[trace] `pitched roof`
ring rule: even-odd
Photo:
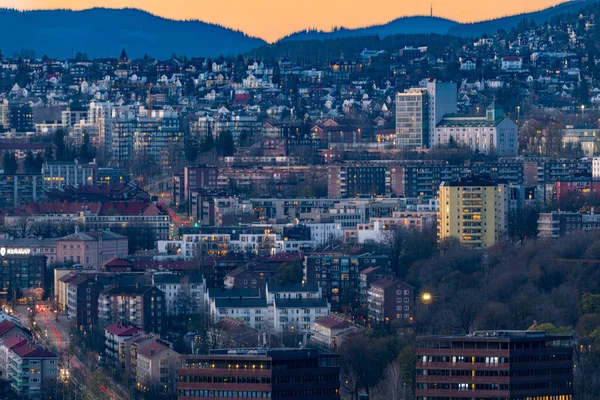
[[[105,327],[105,331],[113,334],[116,336],[132,336],[136,334],[142,330],[132,325],[125,325],[121,323],[114,323]]]
[[[372,283],[371,282],[371,286],[376,286],[384,289],[391,286],[395,284],[400,281],[384,278],[382,279],[381,279]]]
[[[75,233],[74,233],[58,239],[57,241],[97,241],[97,239],[83,232],[77,232]]]
[[[0,323],[0,336],[4,335],[6,333],[15,327],[17,327],[18,326],[14,323],[6,319],[1,322]]]
[[[2,342],[4,346],[10,349],[21,346],[27,343],[28,339],[24,336],[20,335],[16,335],[7,339]]]
[[[27,343],[11,349],[16,355],[22,358],[59,358],[56,354],[47,350],[35,347],[32,343]]]
[[[322,317],[315,320],[315,324],[317,324],[330,329],[344,329],[350,327],[351,325],[349,322],[341,318],[331,315]]]
[[[134,264],[128,260],[114,257],[108,261],[104,264],[104,267],[115,268],[131,268]]]
[[[138,355],[142,355],[149,358],[165,350],[169,349],[170,348],[162,344],[157,341],[153,341],[141,346],[138,350]]]

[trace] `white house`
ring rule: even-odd
[[[501,68],[502,70],[507,71],[517,71],[521,70],[522,66],[522,60],[520,57],[514,56],[506,56],[502,59]]]
[[[471,71],[476,69],[476,62],[470,58],[466,58],[461,64],[460,69],[464,71]]]

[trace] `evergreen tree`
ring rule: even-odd
[[[211,151],[215,146],[215,142],[210,125],[211,124],[208,124],[207,133],[203,143],[202,144],[202,151],[205,152]]]
[[[18,166],[17,160],[15,154],[11,152],[5,152],[3,158],[3,163],[4,173],[7,174],[14,174],[17,172]]]
[[[58,130],[55,134],[53,138],[53,143],[55,144],[56,148],[56,159],[60,161],[65,161],[66,151],[66,147],[64,137],[64,133],[62,130]]]
[[[35,173],[39,173],[41,171],[37,170],[36,172],[35,158],[32,153],[31,151],[28,151],[25,158],[24,163],[25,172],[29,174]]]
[[[224,157],[228,157],[233,155],[235,150],[233,137],[230,131],[227,130],[220,133],[218,138],[216,142],[216,147],[220,155]]]
[[[41,171],[44,163],[44,159],[40,153],[38,153],[35,158],[35,167],[36,171],[42,172]]]

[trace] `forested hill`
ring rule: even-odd
[[[86,53],[90,58],[117,57],[124,47],[127,51],[129,56],[135,58],[148,54],[159,59],[167,59],[173,54],[189,56],[213,56],[242,53],[266,43],[261,39],[250,37],[241,32],[199,21],[178,21],[162,18],[137,9],[117,9],[96,8],[81,11],[61,10],[21,11],[5,9],[0,9],[0,48],[6,56],[11,56],[22,49],[33,50],[39,58],[44,54],[56,58],[68,58],[78,52]]]
[[[322,41],[316,40],[282,42],[257,48],[247,53],[247,57],[263,60],[276,60],[287,57],[292,61],[300,65],[306,65],[321,66],[344,55],[349,58],[359,53],[364,49],[374,49],[397,53],[398,49],[408,46],[428,46],[429,53],[436,54],[442,51],[447,47],[457,48],[466,43],[465,39],[446,35],[430,34],[421,34],[417,35],[395,35],[386,37],[382,39],[377,36],[367,36],[335,39]]]
[[[560,14],[578,11],[587,5],[598,2],[598,0],[577,0],[563,3],[553,7],[534,12],[526,13],[473,23],[461,23],[447,19],[433,16],[418,16],[402,17],[385,24],[376,25],[353,29],[337,28],[330,32],[314,30],[301,31],[290,35],[282,39],[281,42],[304,40],[327,40],[361,36],[378,36],[382,38],[393,35],[402,34],[448,34],[463,37],[471,37],[494,34],[501,29],[508,31],[525,19],[541,24]]]

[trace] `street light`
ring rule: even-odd
[[[432,298],[432,297],[431,293],[427,292],[426,292],[422,294],[421,298],[423,302],[427,304],[427,303],[431,302]]]
[[[582,116],[582,123],[584,123],[584,117],[585,105],[582,104],[581,106]]]

